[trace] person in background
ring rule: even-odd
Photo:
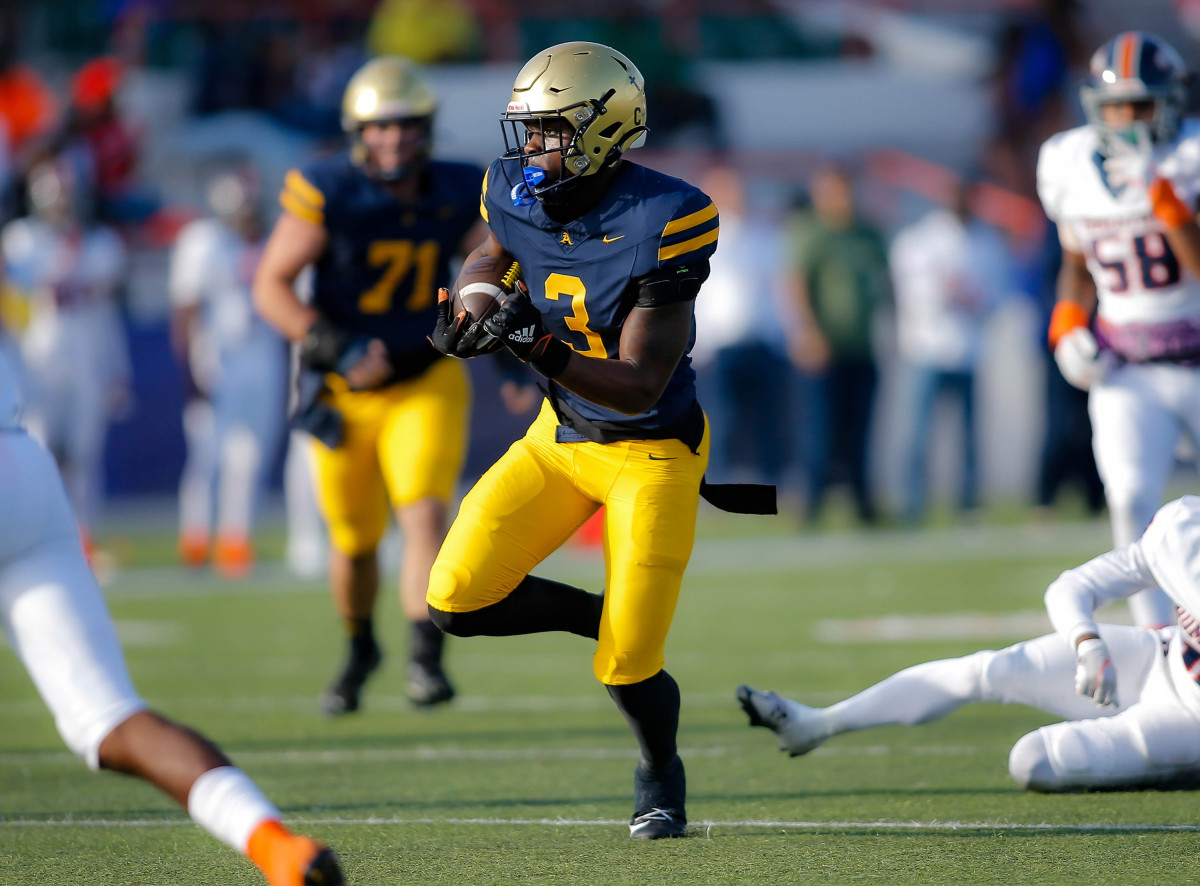
[[[851,173],[833,164],[820,167],[811,179],[812,210],[799,213],[792,226],[789,286],[798,324],[789,344],[790,357],[802,376],[803,448],[807,480],[807,521],[817,521],[830,486],[839,479],[849,484],[859,521],[873,525],[879,516],[869,476],[869,437],[878,375],[873,336],[878,312],[891,301],[887,248],[881,233],[858,213]]]
[[[131,370],[127,341],[118,301],[127,273],[127,252],[117,232],[95,221],[93,195],[86,178],[66,155],[57,155],[34,166],[28,178],[28,201],[32,215],[11,221],[0,233],[0,244],[7,280],[29,300],[29,321],[19,338],[29,386],[28,428],[57,458],[88,550],[102,501],[104,448],[109,422],[130,406]]]
[[[1038,190],[1046,215],[1056,223],[1063,256],[1048,338],[1061,374],[1075,387],[1087,390],[1096,462],[1103,481],[1115,545],[1127,545],[1139,537],[1160,505],[1182,433],[1200,440],[1200,228],[1197,224],[1197,201],[1200,196],[1200,123],[1184,118],[1188,73],[1177,52],[1163,38],[1130,30],[1107,41],[1092,55],[1087,83],[1079,91],[1088,123],[1050,137],[1041,148],[1037,173]],[[1175,620],[1175,606],[1162,592],[1152,588],[1130,599],[1134,620],[1142,626],[1162,626]]]
[[[743,473],[758,482],[779,484],[792,445],[788,429],[790,364],[786,356],[788,328],[782,303],[783,241],[778,225],[747,205],[746,183],[741,172],[729,165],[717,165],[703,173],[698,186],[714,200],[722,219],[721,250],[710,259],[711,272],[705,288],[712,295],[696,302],[696,344],[691,354],[698,373],[698,384],[713,428],[709,475],[718,482]]]
[[[344,93],[343,126],[352,141],[348,150],[314,160],[287,174],[281,198],[283,209],[267,244],[254,284],[255,304],[267,322],[299,347],[299,397],[293,423],[312,434],[318,493],[331,538],[329,571],[335,604],[348,634],[347,657],[320,704],[326,716],[356,712],[364,684],[383,659],[373,620],[379,585],[379,546],[392,511],[405,540],[400,595],[411,629],[407,690],[414,704],[428,706],[450,701],[455,691],[442,666],[444,634],[430,618],[425,602],[430,567],[442,541],[465,454],[471,391],[465,366],[438,353],[426,339],[437,315],[437,285],[449,282],[450,262],[482,239],[478,195],[483,170],[469,164],[434,160],[431,155],[436,96],[410,61],[386,55],[367,62],[351,79]],[[311,304],[297,294],[297,280],[308,265],[314,265]]]
[[[244,577],[254,565],[253,529],[256,510],[280,443],[285,420],[286,354],[281,337],[253,310],[252,285],[265,240],[261,190],[255,170],[240,162],[218,172],[208,183],[207,196],[211,216],[193,221],[181,231],[172,250],[168,286],[172,310],[171,337],[193,393],[185,406],[183,417],[187,455],[180,484],[179,555],[190,568],[204,565],[211,553],[214,570],[225,578]]]
[[[976,375],[983,352],[985,328],[990,313],[1008,292],[1009,260],[1006,245],[999,233],[970,213],[971,184],[961,180],[954,189],[950,207],[935,209],[895,235],[889,257],[894,288],[899,357],[903,363],[910,401],[903,414],[909,429],[903,464],[903,518],[910,523],[918,523],[925,517],[928,495],[928,473],[937,400],[947,397],[957,401],[961,442],[960,480],[956,507],[967,514],[979,506],[979,472],[976,415]]]

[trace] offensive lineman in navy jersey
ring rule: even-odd
[[[548,379],[548,397],[529,431],[483,476],[464,500],[431,572],[428,600],[431,617],[448,633],[456,635],[513,635],[560,629],[597,640],[593,670],[626,718],[640,744],[631,835],[645,840],[686,835],[684,767],[675,747],[681,694],[664,667],[663,649],[694,538],[695,516],[708,454],[707,422],[697,402],[689,352],[694,336],[693,306],[718,238],[718,216],[712,201],[692,185],[623,160],[623,151],[640,143],[646,130],[644,81],[631,60],[607,46],[577,41],[552,47],[532,58],[518,74],[502,123],[509,152],[486,173],[481,209],[491,233],[467,260],[489,256],[518,261],[528,293],[517,291],[493,317],[470,325],[465,313],[451,318],[447,293],[440,293],[442,312],[431,339],[441,351],[468,358],[502,344]],[[528,574],[604,505],[605,594],[593,594]]]
[[[470,397],[469,379],[461,363],[443,358],[425,338],[437,312],[436,291],[449,277],[449,260],[480,242],[484,233],[474,214],[480,171],[476,166],[429,159],[435,96],[406,59],[380,56],[364,65],[347,84],[343,104],[343,126],[354,138],[350,150],[288,172],[280,199],[284,210],[265,249],[255,282],[255,302],[263,316],[300,349],[299,403],[293,423],[312,433],[319,502],[331,529],[330,579],[336,606],[350,633],[348,659],[323,697],[321,710],[332,716],[357,711],[362,687],[382,659],[371,619],[379,583],[377,548],[386,527],[390,503],[404,537],[405,552],[400,579],[402,605],[412,625],[407,693],[416,705],[431,705],[450,700],[454,692],[441,666],[444,635],[430,619],[424,602],[429,570],[446,530],[448,511],[465,455]],[[315,270],[312,305],[303,304],[294,291],[295,280],[309,263]]]

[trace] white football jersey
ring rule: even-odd
[[[20,218],[8,224],[0,235],[0,242],[7,275],[15,286],[33,297],[31,321],[21,337],[22,353],[32,373],[63,376],[67,384],[102,384],[129,374],[124,338],[116,308],[116,294],[126,272],[127,254],[120,237],[108,227],[96,226],[74,233],[61,232],[34,218]]]
[[[1037,172],[1038,192],[1047,215],[1059,225],[1064,242],[1078,244],[1096,285],[1098,300],[1098,331],[1119,354],[1131,360],[1168,359],[1178,350],[1200,350],[1200,282],[1188,275],[1168,245],[1162,224],[1154,217],[1146,188],[1139,184],[1113,188],[1105,172],[1095,129],[1086,125],[1054,135],[1041,148]],[[1155,153],[1156,171],[1170,180],[1180,200],[1194,206],[1200,193],[1200,120],[1186,120],[1176,141]]]
[[[1172,681],[1180,698],[1193,713],[1200,717],[1200,496],[1184,496],[1161,507],[1140,539],[1132,544],[1106,553],[1062,574],[1048,589],[1046,595],[1047,612],[1057,632],[1073,643],[1081,635],[1098,632],[1094,616],[1096,608],[1149,588],[1160,587],[1178,607],[1179,631],[1172,641],[1169,665]]]

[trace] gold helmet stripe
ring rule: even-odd
[[[490,169],[485,172],[482,184],[480,202],[480,214],[485,222],[490,222],[486,204],[486,199],[488,188],[488,177]]]

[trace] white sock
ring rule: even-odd
[[[837,732],[846,732],[893,724],[916,725],[943,717],[967,703],[980,699],[980,681],[978,665],[973,656],[928,662],[902,670],[858,694],[825,709],[826,723]]]
[[[202,828],[224,843],[245,855],[251,834],[262,821],[282,819],[280,812],[265,796],[254,782],[241,770],[231,765],[208,770],[196,780],[190,789],[187,806],[190,817]]]

